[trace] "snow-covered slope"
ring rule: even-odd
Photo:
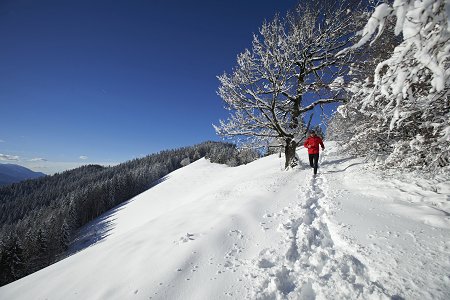
[[[306,153],[298,151],[304,163],[296,170],[282,171],[283,159],[273,155],[243,166],[232,168],[210,163],[202,159],[170,174],[162,182],[100,218],[86,227],[73,247],[74,251],[84,249],[57,263],[0,289],[0,299],[275,299],[390,299],[450,299],[450,258],[449,183],[419,182],[420,186],[411,179],[383,177],[360,160],[338,155],[333,143],[327,143],[317,178],[312,176],[312,171],[306,164]]]

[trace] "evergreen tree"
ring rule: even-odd
[[[2,256],[0,265],[4,267],[4,279],[8,279],[13,280],[19,279],[22,275],[24,270],[24,260],[23,249],[20,244],[17,235],[13,234],[6,239],[2,252]]]
[[[66,221],[65,219],[61,227],[61,232],[60,236],[61,236],[60,242],[60,246],[64,251],[67,250],[71,240],[71,233],[70,228]]]

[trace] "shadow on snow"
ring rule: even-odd
[[[115,227],[117,218],[115,217],[119,211],[125,208],[125,206],[135,200],[135,197],[122,203],[101,215],[92,221],[88,223],[79,229],[76,235],[76,237],[71,243],[66,253],[65,257],[70,256],[91,246],[103,240],[109,236],[112,232]],[[164,177],[153,182],[149,188],[150,189],[163,182],[167,180],[170,176],[164,176]]]

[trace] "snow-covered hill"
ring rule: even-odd
[[[333,143],[327,143],[317,178],[312,176],[312,171],[306,164],[306,155],[302,149],[298,153],[304,162],[297,170],[282,171],[283,159],[273,155],[243,166],[232,168],[210,163],[202,159],[170,174],[157,185],[86,226],[73,246],[74,255],[27,277],[0,288],[0,299],[275,299],[450,299],[450,222],[449,218],[450,184],[384,175],[373,170],[362,161],[339,155]]]

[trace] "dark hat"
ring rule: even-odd
[[[315,130],[310,130],[309,133],[311,134],[315,134],[316,133]]]

